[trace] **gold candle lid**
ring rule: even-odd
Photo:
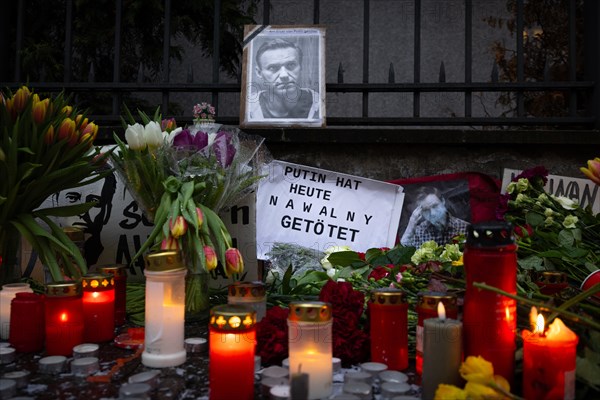
[[[178,270],[185,269],[182,252],[180,251],[159,251],[148,254],[144,257],[145,261],[145,267],[148,271],[159,272],[177,271]]]
[[[232,283],[228,288],[229,296],[243,298],[255,298],[264,297],[266,294],[266,288],[263,282],[257,281],[243,281],[239,282]]]
[[[104,274],[112,275],[115,277],[127,277],[127,264],[108,264],[106,265],[101,265],[94,267],[99,273]]]
[[[94,291],[102,291],[114,289],[114,279],[111,275],[103,274],[99,274],[87,273],[82,278],[82,285],[83,291],[89,292]]]
[[[289,305],[289,313],[288,318],[290,321],[309,322],[326,322],[332,319],[332,308],[330,303],[315,301],[307,301],[303,302],[291,302]]]
[[[405,293],[400,289],[390,288],[379,288],[381,289],[376,289],[371,292],[370,301],[373,303],[381,305],[396,305],[408,302],[407,301],[407,298]]]
[[[244,305],[230,304],[224,304],[213,307],[210,311],[210,315],[209,326],[220,330],[233,331],[237,331],[246,330],[255,326],[256,322],[256,313],[253,308]]]
[[[76,227],[71,226],[67,226],[62,228],[63,232],[74,242],[83,241],[85,241],[85,238],[83,229]]]
[[[567,274],[562,272],[556,271],[542,271],[537,273],[537,283],[548,284],[563,284],[568,283],[568,278]]]
[[[80,282],[74,281],[58,281],[46,284],[46,295],[49,297],[71,297],[80,296],[82,293],[82,286]]]
[[[437,306],[439,302],[442,302],[446,308],[451,307],[457,308],[457,296],[451,293],[437,292],[430,291],[432,292],[422,292],[418,293],[417,306],[422,308],[433,309],[437,310]]]

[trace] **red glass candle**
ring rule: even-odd
[[[425,319],[438,317],[438,304],[441,302],[444,306],[446,316],[451,319],[458,320],[458,314],[457,298],[455,294],[439,292],[428,291],[419,293],[416,308],[417,315],[416,338],[416,371],[419,376],[422,374],[423,354],[423,338],[424,326],[423,322]]]
[[[11,302],[10,332],[9,339],[11,346],[19,352],[38,352],[43,350],[44,346],[45,327],[44,320],[45,316],[44,303],[44,296],[34,293],[17,293],[15,297]]]
[[[120,326],[126,323],[126,300],[127,278],[127,265],[123,264],[117,264],[113,265],[108,265],[98,266],[97,270],[100,274],[104,274],[112,276],[114,280],[115,300],[115,326]]]
[[[209,383],[210,387],[209,398],[215,400],[245,399],[250,400],[254,399],[254,363],[256,336],[255,324],[256,320],[256,312],[248,306],[242,305],[232,305],[226,304],[213,307],[210,312],[209,331]],[[235,376],[235,382],[232,382],[232,372]]]
[[[71,356],[73,351],[73,347],[79,344],[83,343],[83,331],[84,327],[82,293],[81,283],[70,281],[63,282],[54,282],[46,285],[45,313],[45,341],[46,355],[51,356],[56,355]]]
[[[464,341],[465,356],[481,356],[493,364],[494,371],[512,383],[514,376],[516,321],[516,301],[488,290],[483,290],[472,286],[475,282],[487,284],[512,294],[516,294],[517,249],[511,224],[500,222],[473,224],[469,229],[463,258],[466,275],[466,289],[464,298],[463,315]]]
[[[523,330],[522,334],[523,342],[523,395],[526,400],[547,399],[575,399],[575,392],[576,349],[578,341],[578,336],[565,326],[560,319],[556,318],[544,332],[543,316],[538,327],[533,331]]]
[[[111,275],[95,274],[87,274],[82,277],[83,297],[84,327],[84,341],[92,343],[98,343],[112,340],[114,336],[115,321],[114,317],[115,307],[115,298],[114,281]]]
[[[405,293],[399,289],[388,288],[384,289],[377,289],[372,292],[369,304],[369,312],[371,343],[371,360],[374,362],[380,362],[386,364],[390,370],[405,370],[408,366],[408,306]]]

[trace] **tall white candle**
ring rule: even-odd
[[[438,386],[440,383],[456,385],[460,385],[461,379],[459,372],[459,368],[462,360],[462,322],[455,320],[446,318],[445,314],[444,303],[438,302],[438,318],[430,318],[424,320],[424,343],[423,352],[422,399],[433,399]]]

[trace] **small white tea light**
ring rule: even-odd
[[[352,394],[342,393],[341,394],[333,395],[335,396],[331,397],[331,400],[361,400],[361,398]]]
[[[282,360],[282,367],[289,369],[289,358],[284,358],[286,359]]]
[[[93,374],[99,371],[99,359],[96,357],[86,357],[74,359],[71,363],[71,371],[74,375],[79,376],[88,376]]]
[[[5,373],[1,378],[14,380],[16,382],[17,388],[21,388],[26,387],[29,381],[30,373],[31,372],[27,371],[21,370],[23,371],[13,371]]]
[[[350,371],[345,374],[344,378],[344,382],[348,383],[349,382],[360,382],[364,383],[371,384],[372,380],[372,376],[368,373],[363,371]]]
[[[381,393],[383,397],[388,398],[399,395],[403,395],[408,393],[411,389],[410,385],[406,383],[384,382],[381,385]]]
[[[153,390],[158,386],[160,373],[162,373],[158,370],[150,370],[133,375],[128,378],[128,383],[145,383],[149,385]]]
[[[99,345],[94,343],[84,343],[73,347],[73,356],[75,359],[89,357],[98,357],[99,353]]]
[[[370,373],[369,374],[374,377],[376,376],[383,371],[387,370],[387,365],[382,363],[376,362],[366,362],[359,365],[364,372]]]
[[[372,398],[372,386],[364,382],[354,381],[350,381],[343,384],[343,393],[354,395],[362,399],[367,400]]]
[[[409,379],[407,375],[399,371],[391,370],[386,370],[379,373],[379,378],[381,382],[382,382],[404,383],[408,382],[408,378]]]
[[[262,370],[262,379],[269,378],[285,378],[289,376],[289,369],[287,368],[282,367],[278,366],[270,366]]]
[[[64,356],[47,356],[39,360],[39,372],[47,374],[58,374],[64,371],[67,358]]]
[[[13,362],[14,362],[16,355],[16,351],[14,348],[10,347],[4,347],[0,348],[0,364],[9,364]]]
[[[289,380],[287,376],[283,378],[262,378],[260,382],[261,388],[261,393],[264,399],[268,399],[270,396],[271,387],[272,388],[276,386],[280,386],[289,385]]]
[[[198,337],[193,337],[184,339],[184,345],[186,352],[191,353],[200,353],[208,351],[208,344],[207,339]]]
[[[11,347],[9,342],[0,342],[0,348],[9,347]]]
[[[126,383],[121,386],[119,390],[119,399],[149,399],[149,394],[152,389],[150,385],[146,383]]]
[[[271,388],[270,393],[270,399],[273,400],[288,400],[290,396],[290,386],[288,385],[276,385]]]
[[[341,359],[339,358],[333,357],[332,360],[332,368],[333,373],[336,373],[340,371],[341,369]]]
[[[17,389],[17,382],[11,379],[0,379],[0,398],[5,399],[11,398],[12,397],[16,395]]]

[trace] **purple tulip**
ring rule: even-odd
[[[193,141],[193,137],[188,129],[184,129],[178,133],[173,139],[173,146],[187,146],[192,145]]]
[[[213,142],[214,151],[217,161],[222,167],[226,168],[230,166],[233,161],[234,157],[236,153],[236,149],[233,143],[233,136],[231,133],[224,131],[219,131],[216,136],[214,143]]]
[[[197,131],[193,139],[193,145],[195,145],[198,150],[202,150],[208,146],[208,141],[209,137],[207,133],[202,131]]]

